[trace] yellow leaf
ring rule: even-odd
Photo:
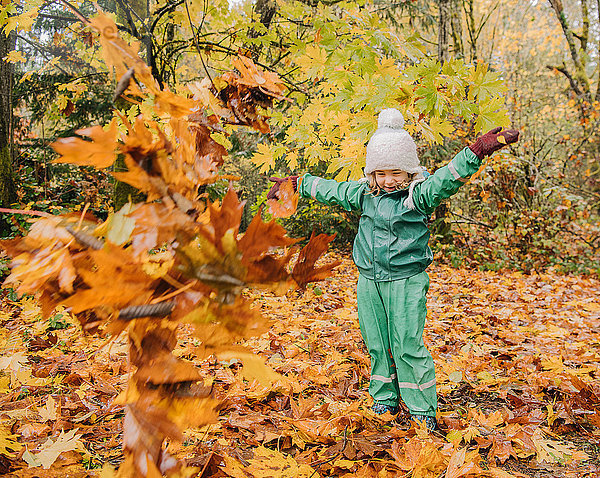
[[[237,478],[248,478],[248,475],[244,472],[244,468],[236,459],[229,456],[225,454],[223,457],[225,464],[220,467],[222,471],[226,473],[228,477]],[[229,443],[225,442],[227,445]]]
[[[10,383],[10,377],[6,376],[2,376],[1,378],[0,376],[0,393],[5,393],[10,391],[11,390]]]
[[[477,373],[477,377],[482,383],[483,384],[487,385],[496,384],[497,380],[488,372],[484,371]]]
[[[257,147],[257,151],[252,155],[251,161],[258,166],[261,173],[264,173],[275,167],[275,159],[274,155],[269,146],[263,143],[259,143]]]
[[[27,62],[26,61],[26,59],[21,52],[16,50],[13,50],[7,54],[3,59],[5,61],[9,63]]]
[[[572,445],[562,443],[558,441],[544,438],[543,430],[537,429],[533,435],[532,438],[536,448],[538,462],[561,463],[569,463],[575,460],[587,459],[588,457],[586,453],[578,450]]]
[[[9,457],[14,457],[13,452],[19,451],[22,447],[22,445],[16,441],[18,435],[12,434],[7,426],[2,426],[0,429],[0,454]]]
[[[327,54],[325,49],[315,45],[309,44],[306,49],[305,53],[294,60],[297,65],[311,77],[315,78],[323,76],[325,71],[325,65],[327,61]]]
[[[226,149],[231,149],[233,145],[229,139],[223,133],[215,132],[216,133],[211,133],[210,137],[216,142],[222,146]]]
[[[154,279],[156,279],[165,276],[172,267],[174,263],[174,257],[167,251],[146,256],[142,265],[144,272]]]
[[[337,459],[333,464],[334,467],[342,468],[350,470],[352,468],[353,468],[356,463],[356,462],[344,459]]]
[[[586,311],[592,312],[596,312],[600,311],[600,303],[596,302],[590,302],[588,303],[583,303],[582,306]]]
[[[202,102],[203,105],[210,108],[215,114],[223,118],[229,118],[232,114],[230,110],[224,107],[220,101],[213,94],[210,90],[212,83],[208,78],[204,78],[201,82],[195,82],[187,85],[189,89],[193,94],[193,99]]]
[[[292,457],[281,453],[275,450],[268,449],[263,446],[254,449],[254,458],[249,460],[250,465],[244,469],[256,478],[265,478],[269,477],[276,478],[309,478],[318,476],[316,471],[307,464],[300,464]]]
[[[43,444],[38,453],[27,452],[23,455],[23,459],[28,463],[30,467],[34,467],[41,466],[45,469],[49,469],[61,453],[78,449],[84,450],[83,444],[80,442],[81,435],[77,434],[78,429],[74,429],[66,433],[62,431],[55,441],[50,438]]]
[[[116,478],[116,472],[114,468],[109,464],[105,463],[100,471],[100,474],[98,478]]]
[[[24,352],[17,352],[7,356],[0,357],[0,370],[8,370],[12,372],[17,372],[22,370],[25,368],[25,364],[28,362],[28,358]]]
[[[253,354],[240,352],[223,352],[218,354],[219,360],[225,360],[238,359],[242,361],[243,367],[241,372],[243,377],[249,381],[256,380],[263,386],[270,387],[279,382],[283,384],[288,382],[286,378],[273,370],[265,364],[263,359]]]
[[[446,437],[447,441],[452,443],[459,444],[462,440],[463,435],[461,430],[458,430],[454,429],[449,431]]]
[[[18,31],[27,31],[31,30],[31,28],[38,14],[38,7],[25,11],[23,14],[19,15],[10,16],[5,20],[5,24],[3,30],[4,34],[7,35],[12,31],[16,29]]]
[[[127,216],[137,209],[138,205],[134,205],[131,203],[126,203],[119,211],[111,215],[106,238],[114,244],[119,245],[125,244],[130,238],[135,226],[135,219]]]

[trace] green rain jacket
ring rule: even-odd
[[[428,243],[430,235],[428,227],[428,218],[440,203],[454,194],[480,167],[481,161],[469,148],[465,148],[453,158],[450,162],[423,181],[412,185],[412,194],[409,199],[409,188],[389,193],[383,192],[375,196],[364,181],[350,181],[340,182],[325,179],[307,174],[303,176],[299,186],[299,192],[302,197],[314,199],[322,203],[339,205],[348,211],[357,210],[362,212],[353,248],[353,259],[361,274],[374,281],[390,281],[408,278],[423,271],[432,263],[433,255]]]

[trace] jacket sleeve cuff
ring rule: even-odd
[[[466,147],[449,162],[447,166],[454,179],[463,182],[467,182],[474,173],[479,169],[482,160],[468,147]]]
[[[299,187],[300,194],[302,197],[316,199],[317,190],[319,183],[324,181],[323,178],[317,176],[313,176],[307,173],[299,179],[301,188]]]
[[[297,183],[298,187],[297,190],[300,196],[306,198],[310,197],[310,193],[306,191],[306,187],[311,183],[310,178],[314,178],[309,173],[305,173],[304,175],[298,177]]]

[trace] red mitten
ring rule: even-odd
[[[275,183],[269,191],[267,195],[267,199],[279,199],[278,193],[280,188],[282,184],[289,180],[291,180],[294,192],[297,192],[298,188],[298,176],[287,176],[289,177],[282,178],[272,177],[268,179]]]
[[[469,147],[473,153],[477,155],[480,160],[508,144],[515,143],[519,137],[519,131],[515,130],[504,130],[503,132],[501,127],[496,127],[487,133],[481,136],[472,144]]]

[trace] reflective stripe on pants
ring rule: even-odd
[[[387,405],[397,406],[400,396],[411,413],[435,416],[437,404],[434,363],[431,355],[424,345],[422,337],[426,318],[426,296],[429,286],[429,278],[426,271],[406,279],[384,282],[378,282],[359,276],[357,291],[359,321],[362,335],[371,357],[371,377],[369,392],[374,399]]]

